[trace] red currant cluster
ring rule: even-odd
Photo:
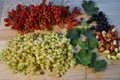
[[[12,10],[11,12],[8,12],[8,17],[3,20],[7,23],[5,23],[5,26],[11,26],[11,28],[16,30],[20,32],[21,33],[27,33],[35,30],[39,30],[43,29],[47,30],[51,30],[53,29],[53,25],[58,25],[61,29],[65,23],[67,25],[65,26],[68,30],[71,29],[72,29],[72,27],[77,25],[80,24],[80,20],[77,20],[76,17],[81,14],[77,7],[76,6],[72,12],[69,11],[69,6],[63,6],[53,5],[52,1],[51,3],[50,1],[48,5],[44,4],[47,2],[44,0],[43,0],[41,4],[37,6],[36,6],[32,4],[28,6],[24,6],[20,4],[17,5],[16,10]]]

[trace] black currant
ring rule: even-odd
[[[99,21],[99,18],[97,17],[96,16],[94,20],[96,21]]]
[[[107,27],[108,24],[107,20],[106,22],[105,20],[104,25],[106,25]]]
[[[104,15],[103,14],[103,12],[101,11],[97,14],[100,16]]]
[[[91,28],[89,29],[94,30],[95,28],[95,26],[91,26]]]
[[[106,21],[107,21],[107,18],[104,18],[101,20]]]
[[[87,23],[89,24],[93,21],[90,20],[88,20]]]
[[[100,29],[97,25],[95,28],[96,31],[100,31]]]

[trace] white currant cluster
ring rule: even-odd
[[[73,53],[72,46],[70,44],[68,39],[63,35],[53,32],[49,32],[45,34],[33,33],[31,33],[22,35],[18,34],[16,38],[9,40],[6,46],[2,51],[0,54],[1,61],[8,65],[13,71],[15,73],[21,72],[22,73],[26,75],[29,74],[40,74],[42,72],[47,71],[52,72],[56,75],[62,76],[68,70],[66,69],[73,68],[75,65],[75,60],[73,58]]]

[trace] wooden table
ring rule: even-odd
[[[107,70],[106,70],[103,72],[97,72],[97,73],[95,72],[91,69],[87,68],[87,79],[85,79],[84,75],[84,71],[85,71],[81,66],[81,65],[76,66],[74,69],[72,69],[68,70],[66,74],[60,78],[55,77],[49,74],[42,75],[36,76],[29,76],[31,75],[24,76],[20,74],[12,74],[11,70],[8,69],[6,65],[4,65],[1,61],[0,64],[0,80],[120,80],[120,60],[116,61],[110,61],[109,59],[108,64]],[[6,29],[0,29],[0,51],[3,47],[4,49],[4,46],[7,41],[8,40],[15,37],[16,33],[17,33],[16,31],[5,28]]]

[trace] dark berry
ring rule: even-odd
[[[95,17],[91,17],[90,20],[93,21],[95,20]]]
[[[97,25],[95,28],[96,31],[100,31],[100,29]]]
[[[102,16],[103,14],[103,12],[101,10],[98,14],[100,15],[98,16]]]
[[[91,28],[89,29],[94,30],[95,28],[95,26],[91,26]]]
[[[107,18],[103,18],[103,21],[107,21]]]
[[[102,30],[103,32],[103,27],[99,27],[101,32]]]
[[[110,25],[109,24],[106,26],[109,30],[110,29]]]
[[[108,30],[109,29],[105,28],[105,31],[108,32]]]
[[[96,21],[99,21],[99,18],[97,17],[96,16],[94,20]]]
[[[107,23],[105,20],[104,25],[108,25],[108,21]]]
[[[100,21],[96,21],[98,25],[102,22],[99,20]]]
[[[105,27],[107,26],[103,25],[103,29],[107,28]]]
[[[92,22],[93,21],[89,20],[87,22],[88,24]]]
[[[104,19],[105,18],[99,17],[99,19],[100,21]]]
[[[106,26],[106,28],[104,29],[107,33],[109,29],[107,26]]]
[[[104,27],[102,25],[98,25],[98,27]]]
[[[98,14],[91,14],[93,15],[91,16],[95,18],[97,15]]]
[[[105,17],[104,13],[101,17],[105,18]]]
[[[100,24],[103,25],[104,25],[105,22],[103,21],[102,20]]]

